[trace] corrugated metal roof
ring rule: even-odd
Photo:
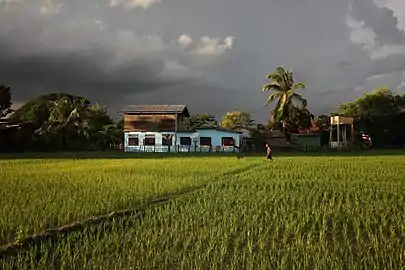
[[[243,131],[234,130],[226,129],[219,127],[198,127],[194,129],[197,130],[213,130],[222,131],[226,132],[237,133],[241,134],[242,132]]]
[[[137,114],[156,113],[185,113],[188,117],[189,113],[186,105],[129,105],[124,108],[124,109],[119,111],[119,113],[128,113]]]

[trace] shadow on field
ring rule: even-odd
[[[12,242],[4,245],[0,245],[0,259],[15,256],[33,247],[40,247],[43,243],[51,244],[49,243],[55,244],[58,240],[71,233],[84,230],[85,227],[92,226],[96,227],[101,224],[104,224],[101,232],[104,234],[108,232],[108,228],[113,229],[104,223],[131,216],[137,217],[140,223],[141,222],[145,211],[152,207],[157,207],[169,203],[174,200],[192,194],[205,188],[210,185],[228,181],[228,179],[222,179],[225,177],[246,172],[262,165],[263,164],[257,163],[220,174],[214,177],[211,182],[195,186],[186,187],[171,193],[164,194],[160,197],[150,198],[148,199],[137,207],[123,210],[113,211],[107,214],[94,216],[59,227],[48,229],[42,232],[28,236],[15,242]],[[39,260],[41,254],[37,254]]]
[[[219,157],[239,157],[241,156],[246,158],[251,157],[265,157],[265,153],[207,153],[144,153],[126,153],[119,151],[107,151],[89,152],[60,152],[38,153],[34,152],[18,153],[0,153],[0,159],[9,159],[13,160],[20,159],[151,159],[174,158],[182,158],[189,157],[196,158]],[[400,156],[405,155],[405,149],[380,149],[349,151],[339,151],[327,150],[304,152],[297,152],[285,151],[274,149],[273,152],[273,157],[328,157],[335,156],[339,157],[384,156],[389,156],[393,155]]]
[[[175,199],[203,188],[204,187],[192,187],[186,188],[177,192],[163,197],[150,200],[138,207],[119,211],[114,211],[107,214],[89,218],[59,227],[45,230],[44,232],[38,233],[27,237],[14,243],[10,243],[0,247],[0,259],[4,259],[11,256],[15,256],[31,247],[38,247],[45,243],[54,243],[59,239],[71,233],[84,230],[85,227],[90,226],[96,226],[105,222],[134,215],[138,215],[141,217],[143,212],[150,207],[162,205]],[[103,232],[105,233],[106,226],[103,226]]]

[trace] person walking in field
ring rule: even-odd
[[[269,145],[268,144],[265,145],[266,147],[267,152],[266,159],[269,163],[270,160],[273,161],[272,155],[272,151]]]

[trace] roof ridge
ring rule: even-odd
[[[122,113],[172,113],[185,113],[189,116],[189,112],[187,106],[188,105],[183,105],[155,104],[136,104],[132,105],[128,105],[126,106],[121,110],[117,112]]]

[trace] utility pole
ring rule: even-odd
[[[175,115],[175,153],[179,152],[178,151],[177,139],[178,125],[178,115],[177,110],[176,108]]]
[[[239,138],[238,143],[239,152],[240,152],[241,146],[241,144],[244,142],[241,140],[242,126],[241,119],[241,115],[242,111],[239,111],[238,120],[239,133],[238,138]],[[235,150],[235,146],[234,144],[234,148]],[[235,145],[235,142],[234,143]]]

